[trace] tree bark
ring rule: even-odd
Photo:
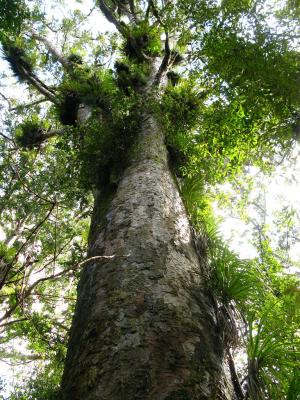
[[[83,270],[78,289],[78,297],[62,384],[63,400],[124,400],[141,399],[145,400],[208,399],[233,399],[233,389],[225,363],[226,355],[223,349],[222,333],[218,325],[215,306],[204,287],[199,259],[194,247],[187,215],[176,185],[168,167],[167,153],[162,132],[152,115],[143,116],[139,134],[131,153],[129,166],[125,171],[114,195],[99,192],[95,199],[95,206],[92,218],[88,257],[116,255],[111,259],[91,261]]]

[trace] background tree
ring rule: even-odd
[[[216,232],[209,205],[210,186],[233,179],[249,162],[268,169],[275,155],[290,148],[297,136],[299,119],[299,58],[296,35],[285,29],[278,35],[269,24],[270,17],[266,2],[204,1],[96,1],[92,13],[102,13],[115,29],[113,33],[101,34],[84,28],[85,15],[77,11],[70,17],[51,21],[31,5],[31,16],[18,29],[8,22],[1,34],[3,54],[20,83],[28,86],[29,103],[16,104],[3,93],[9,111],[1,138],[1,185],[2,221],[5,237],[1,250],[2,326],[6,331],[3,342],[26,334],[35,353],[51,360],[56,371],[64,358],[70,315],[74,306],[74,283],[81,272],[77,304],[69,341],[61,394],[46,394],[67,399],[133,399],[189,399],[296,398],[298,372],[296,365],[299,343],[296,333],[299,322],[295,307],[299,298],[296,279],[285,276],[279,264],[272,260],[272,252],[265,246],[263,250],[268,256],[266,265],[259,260],[244,263],[228,250]],[[248,365],[241,380],[234,367],[232,352],[243,336],[248,348]],[[42,375],[34,383],[33,396],[46,397]],[[287,3],[272,16],[284,22],[291,5]],[[28,391],[20,389],[14,396],[29,396]],[[66,302],[66,309],[58,307],[62,297]],[[92,218],[89,233],[87,219]]]

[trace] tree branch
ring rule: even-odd
[[[0,358],[2,362],[6,363],[8,365],[12,366],[23,365],[31,362],[36,360],[40,360],[44,358],[40,355],[27,355],[17,352],[10,353],[6,352],[1,352],[0,354],[1,358]],[[5,360],[7,359],[12,359],[17,360],[14,362],[9,362]]]
[[[149,0],[148,3],[147,8],[145,14],[145,21],[148,21],[151,8],[152,0]]]
[[[74,65],[74,63],[68,59],[69,58],[63,56],[53,45],[46,37],[40,35],[34,31],[30,29],[31,36],[38,41],[43,43],[47,49],[53,56],[56,60],[60,62],[67,70],[69,70],[73,69]]]
[[[21,104],[14,107],[9,110],[11,111],[16,111],[26,109],[44,102],[48,101],[48,99],[43,98],[38,100],[37,100],[30,103],[25,104]]]
[[[134,0],[128,0],[128,4],[125,3],[123,7],[122,6],[122,11],[123,11],[125,15],[127,15],[130,21],[130,22],[137,23],[137,15],[135,11],[135,7]]]
[[[18,298],[18,301],[8,310],[5,313],[0,319],[0,322],[3,321],[12,315],[12,314],[17,308],[24,300],[24,299],[30,297],[28,296],[32,294],[33,289],[41,283],[50,280],[54,280],[59,278],[69,272],[79,268],[83,266],[85,264],[91,261],[102,259],[106,259],[108,260],[113,259],[117,257],[129,257],[129,254],[125,255],[121,255],[101,256],[97,256],[91,257],[75,265],[61,271],[39,279],[32,284],[27,290],[22,293],[22,296]]]
[[[125,24],[121,21],[119,21],[114,12],[106,3],[105,0],[99,0],[98,2],[100,9],[108,21],[114,24],[118,31],[126,38],[128,30]]]
[[[161,64],[155,78],[154,83],[154,84],[158,85],[159,84],[164,73],[167,69],[169,64],[171,53],[169,43],[169,38],[167,30],[165,33],[166,37],[165,44],[165,53]]]
[[[147,19],[149,16],[150,10],[152,9],[153,16],[154,16],[159,24],[166,30],[166,26],[163,22],[161,18],[161,15],[164,15],[165,9],[167,7],[168,3],[164,5],[164,8],[159,11],[161,12],[159,12],[154,3],[153,0],[149,0],[148,7],[148,8],[146,12]]]
[[[22,71],[27,82],[32,84],[32,85],[37,91],[43,95],[54,104],[58,104],[59,103],[54,93],[50,91],[50,89],[39,79],[34,75],[29,73],[23,66],[19,66]]]
[[[129,5],[130,11],[132,15],[134,20],[136,21],[137,20],[137,16],[136,14],[134,0],[129,0]]]
[[[8,103],[8,108],[10,112],[12,110],[11,106],[11,102],[10,101],[4,94],[0,92],[0,96]]]
[[[232,356],[229,349],[228,349],[227,353],[229,366],[231,376],[234,389],[236,396],[238,400],[244,400],[244,394],[237,374]]]
[[[0,136],[9,141],[14,142],[13,139],[10,138],[1,132],[0,131]]]
[[[15,176],[17,177],[17,179],[21,184],[24,188],[26,190],[37,198],[43,201],[44,203],[54,205],[52,204],[57,204],[57,202],[53,200],[48,199],[45,197],[40,195],[31,189],[23,179],[20,175],[18,170],[12,166],[12,165],[11,161],[9,164],[10,168]]]
[[[0,324],[0,328],[15,324],[16,323],[26,321],[27,319],[26,317],[22,317],[24,318],[20,318],[15,320],[10,321]]]
[[[113,259],[117,257],[129,257],[129,254],[125,255],[120,255],[102,256],[97,256],[91,257],[79,263],[78,263],[76,267],[80,267],[88,263],[88,262],[103,259]]]
[[[56,203],[53,203],[46,215],[34,228],[26,239],[25,241],[20,247],[16,253],[12,260],[7,266],[3,274],[3,277],[1,277],[0,285],[0,289],[4,286],[5,282],[5,280],[8,274],[14,263],[18,258],[18,257],[22,251],[29,242],[31,239],[48,219],[50,216],[54,208]],[[16,274],[20,271],[18,271],[14,274]]]
[[[16,76],[22,82],[24,81],[31,84],[37,90],[44,96],[57,105],[58,102],[55,95],[55,92],[52,90],[43,82],[36,76],[33,70],[33,66],[31,62],[26,58],[26,54],[24,49],[17,46],[17,44],[11,41],[3,42],[2,41],[2,45],[5,59],[8,61],[13,72]]]

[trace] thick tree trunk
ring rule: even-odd
[[[111,202],[106,201],[109,196],[106,192],[96,196],[94,213],[92,219],[88,257],[115,256],[110,259],[94,259],[87,264],[82,274],[78,290],[78,299],[72,329],[62,385],[63,400],[124,400],[141,399],[145,400],[208,399],[234,399],[223,347],[222,333],[218,325],[214,303],[204,288],[199,261],[193,242],[187,216],[176,185],[168,167],[166,150],[162,133],[152,116],[144,116],[141,129],[130,157],[130,165],[125,171]]]

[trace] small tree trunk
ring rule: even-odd
[[[107,193],[97,195],[92,219],[88,257],[113,254],[114,258],[91,261],[83,270],[78,290],[78,299],[72,327],[62,386],[63,400],[155,400],[234,399],[230,376],[225,361],[226,357],[213,301],[206,293],[200,271],[199,259],[195,250],[185,209],[168,166],[163,135],[152,116],[145,116],[140,132],[130,157],[130,165],[125,171],[110,205],[106,207],[103,197],[109,197]]]

